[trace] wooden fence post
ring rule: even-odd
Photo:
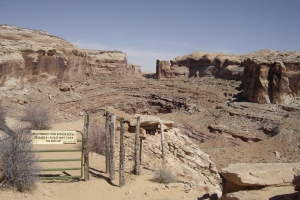
[[[164,127],[162,126],[164,126],[162,121],[160,122],[161,134],[161,141],[162,155],[162,164],[164,168],[166,163],[165,159],[164,144]]]
[[[107,110],[106,115],[105,132],[105,152],[106,164],[105,162],[106,166],[106,173],[109,173],[109,160],[110,144],[110,114]]]
[[[88,133],[89,119],[89,115],[88,112],[85,116],[84,123],[84,180],[89,180],[89,148]]]
[[[18,135],[4,123],[0,121],[0,130],[1,130],[10,136],[13,136]]]
[[[110,133],[110,149],[109,164],[110,162],[109,167],[109,176],[111,181],[114,180],[115,180],[115,166],[114,151],[115,135],[115,121],[116,117],[113,113],[111,116]]]
[[[140,173],[140,141],[139,137],[140,131],[140,116],[138,116],[137,119],[136,129],[135,140],[135,158],[134,173],[135,175],[139,175]]]
[[[125,155],[124,144],[124,118],[121,118],[120,121],[120,154],[119,171],[119,185],[120,187],[125,185],[125,181],[124,166]]]

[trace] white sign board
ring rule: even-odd
[[[31,131],[31,135],[32,143],[35,144],[76,144],[77,142],[77,132],[75,131],[59,131],[41,130],[33,130]]]

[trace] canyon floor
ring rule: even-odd
[[[174,121],[177,128],[184,134],[188,135],[198,146],[202,150],[208,154],[219,170],[233,163],[262,163],[285,162],[300,162],[300,156],[300,102],[299,98],[291,98],[288,104],[284,105],[248,103],[241,95],[241,82],[224,80],[206,77],[177,80],[160,80],[140,78],[111,78],[107,77],[100,80],[89,79],[89,81],[60,85],[50,84],[46,81],[29,85],[20,90],[1,90],[2,103],[10,109],[9,116],[18,119],[25,104],[31,103],[40,105],[50,109],[53,117],[53,129],[71,130],[71,128],[82,129],[83,114],[88,111],[93,119],[101,118],[104,123],[103,114],[108,106],[133,114],[138,113],[156,115],[163,119]],[[28,194],[14,193],[10,191],[0,192],[0,198],[14,199],[125,199],[201,199],[206,191],[192,190],[188,193],[174,188],[164,189],[158,184],[150,181],[153,172],[143,168],[141,177],[128,174],[125,186],[120,188],[106,182],[107,174],[103,173],[105,169],[104,158],[98,155],[91,154],[91,165],[95,170],[96,177],[92,176],[90,181],[71,182],[38,183],[38,189]],[[92,196],[96,194],[100,196]]]

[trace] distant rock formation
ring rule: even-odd
[[[157,79],[174,78],[179,78],[202,77],[206,76],[225,79],[242,81],[244,85],[243,95],[251,102],[260,103],[288,103],[290,97],[295,97],[300,96],[300,52],[283,52],[268,50],[262,50],[254,53],[243,55],[227,55],[223,53],[208,53],[196,52],[183,56],[177,57],[170,61],[163,61],[157,60],[156,69],[156,75]]]
[[[243,67],[239,65],[241,65],[241,60],[239,56],[233,55],[229,55],[222,53],[218,54],[212,53],[195,52],[188,55],[177,57],[170,61],[163,61],[157,60],[156,68],[157,78],[160,79],[167,78],[186,77],[184,78],[196,77],[211,76],[219,78],[235,80],[241,80],[243,72]]]
[[[289,97],[300,96],[300,52],[284,52],[265,50],[266,51],[261,51],[251,54],[245,55],[245,58],[243,62],[244,68],[244,89],[243,94],[248,100],[252,102],[263,103],[288,103]]]
[[[127,64],[126,54],[119,51],[83,50],[61,38],[49,34],[45,32],[20,28],[8,25],[0,25],[0,87],[4,88],[23,88],[25,83],[36,82],[46,79],[55,83],[65,82],[84,81],[91,76],[119,75],[134,76],[141,76],[140,70],[139,66]]]

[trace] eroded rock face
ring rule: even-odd
[[[211,76],[225,79],[240,80],[242,76],[243,70],[242,66],[240,66],[241,60],[239,56],[231,55],[227,55],[223,53],[218,54],[214,53],[195,52],[191,54],[183,56],[177,57],[169,62],[170,61],[163,61],[157,60],[157,66],[156,64],[157,72],[156,71],[158,79],[168,78],[187,77],[185,78],[196,77]]]
[[[283,52],[268,50],[262,50],[251,54],[241,55],[227,55],[223,53],[218,54],[214,53],[210,53],[196,52],[188,55],[177,57],[169,62],[170,61],[157,61],[156,68],[156,75],[157,79],[172,78],[180,78],[201,77],[206,76],[225,79],[228,80],[239,80],[244,82],[243,96],[247,98],[250,102],[261,103],[288,103],[290,98],[300,96],[300,52]]]
[[[54,36],[42,31],[38,31],[20,28],[8,25],[0,25],[0,86],[4,89],[16,89],[23,88],[26,82],[32,83],[44,80],[50,81],[56,84],[60,82],[82,82],[86,80],[91,76],[119,75],[134,76],[140,76],[140,67],[135,65],[128,65],[125,53],[118,51],[84,50],[79,49],[77,46],[58,37]]]
[[[254,54],[247,55],[248,58],[245,59],[243,63],[244,67],[244,89],[243,94],[249,101],[259,103],[288,103],[290,97],[300,96],[300,52],[289,52],[285,53],[276,51],[261,51]]]

